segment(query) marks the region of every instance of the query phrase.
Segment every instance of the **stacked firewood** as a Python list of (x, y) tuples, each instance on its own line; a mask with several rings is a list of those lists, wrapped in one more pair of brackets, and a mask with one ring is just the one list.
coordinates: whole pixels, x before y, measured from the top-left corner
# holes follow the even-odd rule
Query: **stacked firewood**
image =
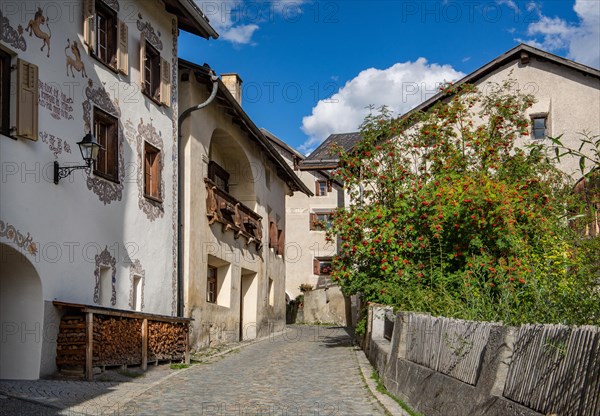
[(62, 317), (57, 338), (57, 352), (56, 363), (59, 368), (83, 367), (85, 365), (86, 343), (86, 325), (84, 315), (73, 315)]
[(94, 340), (94, 356), (98, 358), (98, 365), (104, 366), (141, 364), (142, 360), (142, 334), (141, 332), (142, 320), (122, 317), (94, 315), (94, 333), (99, 335), (98, 341)]
[(183, 359), (186, 350), (187, 330), (187, 326), (179, 323), (173, 323), (152, 321), (148, 323), (148, 361), (173, 360)]

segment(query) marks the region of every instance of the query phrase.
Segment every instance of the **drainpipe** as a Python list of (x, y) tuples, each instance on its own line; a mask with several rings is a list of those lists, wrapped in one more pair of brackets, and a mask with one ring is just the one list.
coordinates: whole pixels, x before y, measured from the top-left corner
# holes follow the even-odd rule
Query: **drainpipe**
[(209, 105), (215, 99), (218, 89), (218, 83), (219, 77), (211, 70), (212, 91), (208, 99), (204, 102), (195, 106), (190, 107), (181, 113), (178, 119), (178, 150), (179, 154), (178, 163), (178, 188), (177, 224), (178, 244), (177, 271), (177, 315), (182, 318), (184, 314), (183, 301), (184, 288), (183, 273), (183, 205), (184, 201), (183, 194), (183, 185), (184, 175), (182, 159), (183, 151), (181, 146), (182, 140), (182, 122), (193, 112), (199, 110)]

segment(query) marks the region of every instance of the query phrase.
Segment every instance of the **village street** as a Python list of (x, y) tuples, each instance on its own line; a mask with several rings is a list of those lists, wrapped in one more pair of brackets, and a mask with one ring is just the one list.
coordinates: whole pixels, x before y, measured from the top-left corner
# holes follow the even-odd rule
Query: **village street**
[[(385, 411), (367, 387), (361, 375), (358, 358), (365, 359), (361, 351), (357, 351), (345, 328), (294, 326), (281, 333), (182, 370), (171, 370), (164, 365), (162, 369), (150, 371), (147, 375), (128, 382), (95, 382), (46, 380), (32, 381), (0, 381), (0, 415), (74, 415), (78, 414), (109, 415), (330, 415), (385, 415)], [(30, 401), (52, 406), (37, 406)], [(14, 400), (18, 397), (29, 401)]]

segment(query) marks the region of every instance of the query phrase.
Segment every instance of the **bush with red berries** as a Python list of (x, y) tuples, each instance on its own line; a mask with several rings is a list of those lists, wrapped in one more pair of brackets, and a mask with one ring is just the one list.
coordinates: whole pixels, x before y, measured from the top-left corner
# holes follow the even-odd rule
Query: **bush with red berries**
[(349, 153), (339, 149), (340, 165), (334, 174), (343, 182), (351, 200), (350, 206), (336, 212), (329, 236), (341, 238), (340, 250), (333, 264), (332, 276), (346, 294), (360, 293), (365, 300), (393, 305), (399, 309), (470, 319), (501, 321), (511, 324), (526, 322), (558, 322), (583, 324), (600, 322), (598, 280), (598, 242), (581, 238), (569, 225), (568, 214), (578, 204), (571, 191), (572, 183), (555, 167), (541, 143), (518, 147), (514, 143), (530, 133), (529, 120), (525, 112), (534, 102), (533, 97), (511, 91), (512, 83), (508, 81), (483, 93), (471, 85), (443, 87), (444, 98), (426, 112), (394, 118), (385, 107), (366, 118), (361, 128), (362, 139)]

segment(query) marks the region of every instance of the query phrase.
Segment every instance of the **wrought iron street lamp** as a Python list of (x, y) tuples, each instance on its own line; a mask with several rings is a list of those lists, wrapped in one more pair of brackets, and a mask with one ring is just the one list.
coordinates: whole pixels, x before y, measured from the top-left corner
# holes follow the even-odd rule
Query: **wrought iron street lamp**
[(54, 183), (58, 185), (59, 180), (67, 177), (75, 170), (82, 169), (89, 170), (91, 167), (93, 162), (97, 159), (99, 150), (104, 148), (97, 141), (95, 137), (91, 133), (87, 133), (81, 141), (77, 143), (80, 149), (81, 154), (86, 164), (81, 166), (64, 167), (60, 167), (57, 161), (54, 162)]

